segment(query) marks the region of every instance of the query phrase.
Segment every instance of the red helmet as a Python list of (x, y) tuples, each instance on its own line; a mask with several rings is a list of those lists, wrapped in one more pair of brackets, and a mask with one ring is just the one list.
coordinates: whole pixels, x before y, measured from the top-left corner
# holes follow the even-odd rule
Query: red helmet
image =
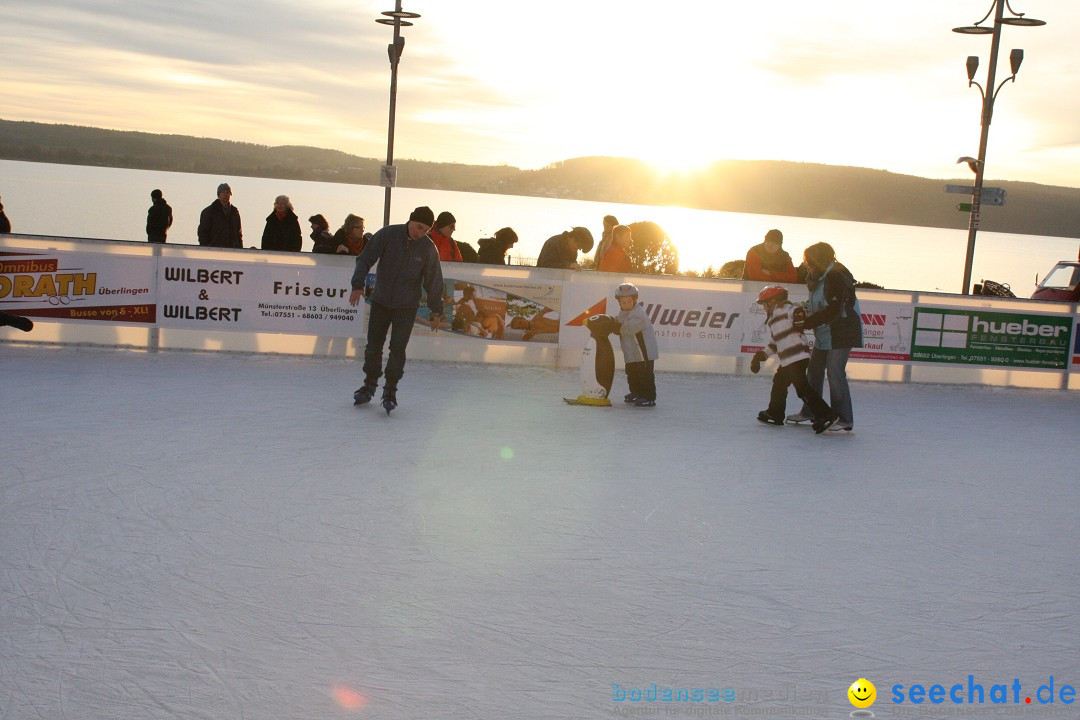
[(782, 301), (787, 299), (788, 292), (786, 288), (776, 285), (764, 287), (760, 292), (755, 303), (762, 304), (774, 300)]

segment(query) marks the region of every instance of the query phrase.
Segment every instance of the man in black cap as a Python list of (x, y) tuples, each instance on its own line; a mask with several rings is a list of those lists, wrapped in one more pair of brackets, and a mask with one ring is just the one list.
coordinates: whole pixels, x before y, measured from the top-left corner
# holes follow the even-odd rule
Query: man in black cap
[(590, 231), (583, 227), (574, 227), (573, 229), (552, 237), (544, 243), (537, 261), (537, 267), (567, 269), (578, 269), (577, 251), (588, 253), (593, 247), (594, 242)]
[(350, 305), (357, 306), (363, 296), (368, 272), (377, 261), (376, 281), (368, 313), (368, 327), (364, 366), (365, 384), (354, 393), (354, 405), (370, 403), (376, 391), (379, 378), (383, 375), (383, 348), (388, 330), (390, 334), (389, 357), (386, 366), (382, 404), (388, 414), (397, 406), (396, 391), (404, 370), (407, 347), (420, 304), (422, 287), (426, 292), (432, 330), (436, 333), (442, 318), (444, 286), (438, 251), (427, 234), (434, 222), (433, 212), (427, 207), (418, 207), (410, 214), (409, 223), (384, 227), (372, 236), (356, 260), (351, 282)]
[(221, 183), (217, 188), (218, 199), (202, 211), (198, 231), (198, 241), (200, 245), (216, 247), (237, 248), (242, 248), (242, 231), (240, 214), (237, 208), (231, 204), (232, 191), (228, 183)]
[(152, 205), (148, 211), (146, 227), (148, 242), (162, 244), (166, 242), (167, 232), (173, 222), (172, 210), (163, 197), (161, 189), (154, 189), (151, 193)]

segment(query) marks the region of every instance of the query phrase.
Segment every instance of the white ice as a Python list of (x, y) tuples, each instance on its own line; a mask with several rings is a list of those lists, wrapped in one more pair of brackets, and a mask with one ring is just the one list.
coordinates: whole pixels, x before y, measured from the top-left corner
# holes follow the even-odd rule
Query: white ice
[[(1029, 695), (1053, 676), (1057, 687), (1080, 684), (1078, 551), (1079, 403), (1072, 392), (975, 387), (855, 383), (855, 432), (819, 436), (806, 427), (766, 428), (753, 420), (769, 396), (768, 379), (660, 373), (656, 409), (569, 407), (559, 398), (577, 393), (577, 373), (530, 368), (410, 362), (393, 416), (350, 403), (361, 374), (357, 361), (0, 345), (4, 428), (0, 488), (0, 719), (272, 718), (493, 719), (585, 718), (658, 708), (613, 701), (613, 687), (734, 687), (735, 702), (670, 703), (659, 712), (845, 718), (851, 709), (845, 689), (860, 676), (878, 685), (877, 717), (920, 709), (937, 718), (964, 706), (891, 704), (894, 684), (1010, 683), (1018, 677)], [(613, 395), (626, 393), (620, 372)]]

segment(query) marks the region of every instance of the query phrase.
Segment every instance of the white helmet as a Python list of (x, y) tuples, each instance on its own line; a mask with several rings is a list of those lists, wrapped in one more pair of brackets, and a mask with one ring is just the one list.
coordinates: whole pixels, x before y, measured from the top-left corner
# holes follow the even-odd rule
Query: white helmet
[(615, 293), (615, 298), (626, 297), (637, 297), (639, 294), (637, 287), (631, 283), (621, 283), (618, 287)]

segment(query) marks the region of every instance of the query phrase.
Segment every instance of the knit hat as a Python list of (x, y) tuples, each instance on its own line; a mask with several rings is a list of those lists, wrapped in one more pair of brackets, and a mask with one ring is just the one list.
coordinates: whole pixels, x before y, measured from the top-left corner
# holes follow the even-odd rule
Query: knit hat
[(426, 206), (422, 206), (416, 208), (410, 215), (409, 220), (412, 221), (418, 222), (429, 227), (434, 226), (434, 215), (432, 210)]
[(232, 193), (230, 185), (227, 183), (220, 183), (217, 189), (217, 195), (224, 191), (228, 191), (228, 192)]
[(433, 226), (437, 229), (456, 223), (456, 219), (449, 211), (443, 211), (438, 216)]

